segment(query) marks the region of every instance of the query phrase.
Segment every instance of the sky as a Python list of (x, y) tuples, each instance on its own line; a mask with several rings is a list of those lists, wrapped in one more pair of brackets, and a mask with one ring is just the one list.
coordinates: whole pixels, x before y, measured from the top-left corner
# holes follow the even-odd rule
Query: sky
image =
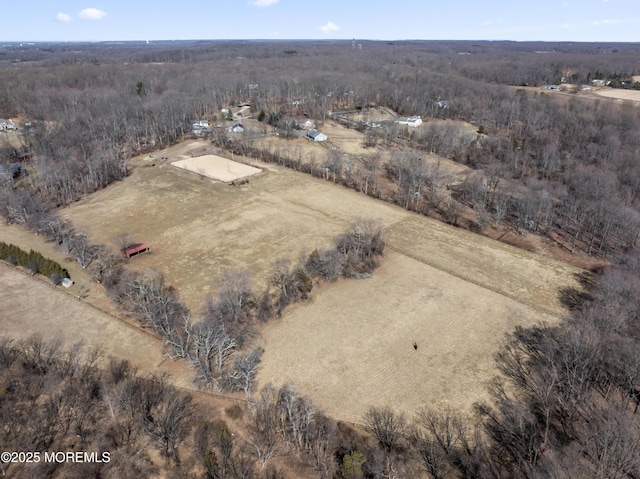
[(195, 1), (133, 0), (11, 0), (4, 3), (0, 11), (0, 42), (172, 40), (223, 39), (347, 39), (376, 40), (478, 40), (640, 42), (640, 0), (466, 0), (199, 0)]

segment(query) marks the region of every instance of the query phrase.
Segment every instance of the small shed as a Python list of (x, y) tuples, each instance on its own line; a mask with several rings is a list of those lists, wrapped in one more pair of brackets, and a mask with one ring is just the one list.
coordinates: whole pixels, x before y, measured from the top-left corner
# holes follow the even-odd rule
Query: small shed
[(245, 128), (243, 124), (239, 123), (236, 123), (228, 129), (231, 132), (237, 133), (244, 132)]
[(61, 282), (62, 286), (63, 286), (66, 288), (70, 288), (75, 283), (69, 278), (63, 278)]
[(145, 243), (137, 243), (128, 246), (122, 249), (121, 253), (125, 258), (129, 259), (133, 256), (142, 253), (150, 251), (149, 246)]
[(307, 138), (317, 142), (325, 141), (329, 138), (327, 136), (314, 129), (312, 129), (307, 132), (306, 136)]

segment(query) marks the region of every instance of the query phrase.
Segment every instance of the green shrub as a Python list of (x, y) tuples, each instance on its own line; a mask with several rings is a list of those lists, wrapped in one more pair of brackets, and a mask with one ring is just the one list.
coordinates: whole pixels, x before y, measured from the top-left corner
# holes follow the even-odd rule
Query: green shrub
[(44, 257), (41, 253), (31, 250), (28, 252), (12, 244), (0, 242), (0, 259), (6, 261), (11, 264), (25, 267), (33, 274), (39, 273), (51, 279), (55, 284), (59, 284), (62, 279), (70, 277), (67, 271), (59, 263)]

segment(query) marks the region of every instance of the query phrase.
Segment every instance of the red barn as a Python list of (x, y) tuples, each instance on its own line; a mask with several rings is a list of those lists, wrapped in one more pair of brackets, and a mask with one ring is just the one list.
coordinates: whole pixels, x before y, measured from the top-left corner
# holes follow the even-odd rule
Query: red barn
[(144, 243), (137, 243), (128, 246), (121, 250), (122, 255), (128, 259), (132, 258), (131, 257), (144, 252), (148, 252), (150, 249), (148, 245)]

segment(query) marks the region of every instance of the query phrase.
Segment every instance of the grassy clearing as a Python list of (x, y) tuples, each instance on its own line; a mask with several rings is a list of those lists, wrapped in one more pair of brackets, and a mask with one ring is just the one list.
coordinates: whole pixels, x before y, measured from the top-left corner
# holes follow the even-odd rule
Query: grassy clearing
[[(410, 411), (425, 403), (448, 403), (466, 406), (484, 395), (484, 383), (494, 374), (492, 356), (503, 334), (516, 326), (556, 320), (563, 310), (558, 298), (560, 287), (578, 287), (579, 269), (414, 214), (331, 183), (273, 165), (261, 165), (268, 170), (240, 188), (213, 182), (168, 166), (169, 162), (198, 152), (196, 143), (159, 153), (153, 162), (140, 161), (132, 176), (71, 206), (62, 212), (80, 229), (88, 230), (93, 240), (108, 243), (124, 231), (151, 245), (152, 254), (136, 256), (130, 263), (135, 268), (160, 270), (177, 289), (189, 307), (197, 312), (205, 296), (216, 291), (215, 277), (228, 268), (250, 271), (258, 284), (265, 284), (275, 259), (284, 256), (295, 260), (300, 251), (326, 245), (357, 217), (371, 217), (385, 225), (389, 247), (388, 259), (370, 280), (344, 281), (320, 287), (310, 304), (301, 304), (265, 329), (263, 338), (266, 349), (260, 383), (292, 381), (338, 418), (357, 420), (368, 404), (393, 404)], [(419, 344), (418, 352), (413, 349), (413, 340)]]
[[(370, 405), (389, 406), (412, 413), (422, 405), (450, 405), (467, 409), (475, 401), (486, 397), (486, 381), (495, 374), (493, 355), (504, 334), (518, 325), (527, 326), (542, 320), (553, 321), (553, 317), (538, 312), (512, 299), (465, 281), (401, 254), (390, 252), (384, 265), (368, 280), (351, 280), (325, 286), (311, 304), (301, 306), (287, 314), (279, 322), (269, 325), (263, 333), (265, 352), (259, 378), (262, 383), (271, 381), (278, 385), (290, 381), (298, 385), (333, 416), (348, 421), (361, 422), (362, 415)], [(419, 349), (412, 348), (415, 340)]]

